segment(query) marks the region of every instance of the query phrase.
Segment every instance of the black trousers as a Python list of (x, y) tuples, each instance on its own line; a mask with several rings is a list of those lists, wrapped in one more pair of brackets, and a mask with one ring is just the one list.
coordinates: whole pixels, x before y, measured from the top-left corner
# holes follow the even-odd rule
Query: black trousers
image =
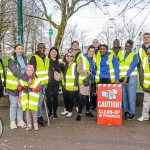
[[(56, 113), (57, 112), (58, 102), (58, 97), (59, 85), (54, 86), (50, 86), (48, 85), (45, 91), (47, 100), (47, 104), (49, 111), (49, 113), (53, 113), (52, 112)], [(53, 108), (53, 112), (52, 110)]]
[(89, 96), (81, 95), (79, 103), (79, 108), (78, 113), (81, 114), (84, 106), (86, 102), (86, 112), (89, 112), (90, 110), (91, 105), (91, 101), (89, 101)]
[(74, 104), (74, 99), (76, 92), (77, 91), (68, 91), (65, 89), (63, 89), (64, 105), (65, 104), (66, 111), (72, 112)]

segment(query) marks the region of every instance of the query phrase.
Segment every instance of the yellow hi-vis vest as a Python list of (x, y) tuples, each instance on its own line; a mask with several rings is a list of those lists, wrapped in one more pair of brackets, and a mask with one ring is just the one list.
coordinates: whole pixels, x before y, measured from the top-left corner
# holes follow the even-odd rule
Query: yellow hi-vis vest
[(46, 60), (45, 62), (46, 58), (45, 58), (44, 62), (41, 57), (36, 54), (34, 54), (34, 55), (36, 59), (36, 65), (37, 63), (36, 68), (36, 74), (38, 78), (41, 82), (41, 85), (47, 84), (48, 82), (48, 71), (46, 67)]
[[(112, 64), (113, 57), (114, 55), (110, 53), (108, 56), (108, 60), (109, 70), (111, 82), (112, 83), (116, 82), (115, 81), (115, 77), (113, 63)], [(101, 67), (100, 69), (101, 59), (101, 55), (99, 51), (97, 54), (96, 64), (97, 68), (97, 70), (95, 80), (97, 82), (101, 81), (100, 80), (100, 73)]]
[[(9, 68), (7, 68), (6, 79), (6, 88), (12, 90), (16, 90), (18, 86), (19, 80), (18, 78), (14, 76)], [(10, 59), (12, 59), (14, 62), (14, 58), (12, 55)], [(18, 65), (17, 67), (19, 67)]]
[[(38, 105), (40, 92), (36, 93), (35, 92), (31, 92), (28, 94), (27, 94), (22, 91), (21, 94), (21, 102), (23, 111), (27, 111), (25, 110), (28, 109), (35, 111), (38, 111)], [(40, 80), (35, 78), (33, 82), (30, 87), (31, 88), (36, 88), (39, 83), (40, 85)], [(28, 83), (26, 81), (20, 80), (20, 84), (23, 86), (28, 86)]]
[[(135, 54), (136, 56), (136, 53), (134, 52), (130, 52), (130, 53), (126, 58), (125, 60), (124, 57), (126, 55), (122, 55), (119, 60), (119, 64), (120, 74), (120, 80), (121, 78), (126, 76), (127, 72), (129, 69), (134, 57)], [(130, 76), (136, 76), (137, 74), (137, 66), (133, 71)]]
[(143, 87), (145, 88), (149, 88), (150, 84), (150, 73), (149, 62), (148, 57), (145, 57), (143, 61), (143, 62), (142, 66), (143, 64), (144, 76)]
[[(66, 78), (66, 82), (64, 83), (65, 85), (66, 90), (71, 91), (73, 91), (74, 83), (76, 76), (75, 78), (75, 73), (76, 63), (74, 62), (70, 65), (72, 66), (69, 66), (66, 73), (66, 77), (64, 78)], [(78, 90), (77, 88), (76, 90)]]
[(1, 63), (0, 64), (0, 74), (2, 82), (2, 86), (4, 86), (4, 76), (3, 67)]
[[(84, 55), (83, 57), (83, 53), (81, 57), (81, 58), (83, 62), (83, 70), (88, 71), (90, 70), (90, 64), (88, 60)], [(86, 74), (88, 75), (83, 74), (79, 74), (79, 84), (83, 84), (83, 79), (84, 79), (90, 75)], [(95, 64), (95, 60), (93, 56), (93, 61)]]
[(121, 51), (120, 49), (117, 55), (117, 57), (115, 54), (113, 49), (110, 49), (109, 52), (113, 54), (118, 58), (116, 59), (120, 59), (120, 57), (123, 57), (121, 56), (125, 54), (125, 51), (121, 49)]

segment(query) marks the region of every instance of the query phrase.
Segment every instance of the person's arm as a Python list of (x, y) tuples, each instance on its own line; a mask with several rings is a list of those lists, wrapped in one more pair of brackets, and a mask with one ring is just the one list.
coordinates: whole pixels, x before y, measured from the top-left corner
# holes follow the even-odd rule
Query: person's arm
[(32, 88), (32, 92), (36, 92), (36, 93), (41, 91), (41, 87), (39, 83), (35, 88)]
[(91, 72), (83, 69), (83, 64), (82, 57), (81, 57), (78, 63), (77, 68), (77, 72), (80, 74), (87, 75), (91, 74), (89, 73)]
[(133, 58), (133, 60), (129, 67), (129, 68), (126, 74), (126, 78), (130, 77), (130, 76), (133, 71), (137, 66), (138, 62), (138, 55), (136, 53)]
[(115, 81), (119, 81), (119, 73), (120, 73), (118, 60), (117, 59), (114, 55), (113, 58), (113, 60), (112, 61), (114, 69)]
[(8, 63), (8, 67), (11, 71), (14, 76), (20, 79), (28, 82), (29, 80), (29, 79), (25, 74), (21, 73), (20, 69), (19, 68), (18, 63), (17, 63), (11, 59), (9, 59)]
[(5, 87), (6, 85), (6, 77), (4, 65), (2, 59), (0, 57), (0, 60), (3, 72), (1, 77), (2, 77), (3, 80), (2, 81), (3, 86)]

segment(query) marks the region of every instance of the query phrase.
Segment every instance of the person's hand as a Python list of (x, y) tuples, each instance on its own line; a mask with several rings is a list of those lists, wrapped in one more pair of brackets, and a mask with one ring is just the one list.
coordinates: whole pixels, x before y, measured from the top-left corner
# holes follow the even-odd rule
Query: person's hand
[(127, 83), (127, 78), (125, 77), (122, 83), (124, 85), (128, 84)]
[(117, 80), (116, 79), (115, 84), (119, 84), (121, 83)]
[(91, 71), (87, 71), (87, 74), (90, 75), (91, 73)]
[(33, 82), (33, 79), (29, 79), (28, 83), (29, 87)]
[(33, 90), (27, 86), (23, 86), (22, 88), (24, 93), (28, 94), (29, 93)]
[(77, 86), (73, 86), (73, 91), (76, 91), (77, 90)]

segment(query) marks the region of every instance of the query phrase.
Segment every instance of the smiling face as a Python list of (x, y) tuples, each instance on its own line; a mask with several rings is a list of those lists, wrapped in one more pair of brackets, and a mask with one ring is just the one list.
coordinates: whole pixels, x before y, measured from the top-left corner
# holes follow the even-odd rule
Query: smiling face
[(15, 50), (16, 55), (19, 56), (23, 55), (24, 48), (22, 48), (24, 47), (20, 45), (16, 47)]
[(90, 48), (87, 52), (88, 57), (93, 57), (93, 56), (95, 52), (94, 48)]
[(68, 63), (72, 62), (74, 59), (73, 54), (71, 53), (67, 53), (66, 55), (66, 59)]
[(125, 45), (125, 50), (126, 52), (130, 52), (132, 49), (132, 45), (130, 45), (130, 44), (126, 42)]
[(33, 70), (31, 68), (27, 68), (26, 71), (27, 76), (32, 76), (33, 74)]
[(100, 49), (101, 56), (102, 54), (103, 56), (106, 55), (106, 52), (107, 54), (108, 50), (105, 46), (101, 46)]
[(46, 49), (44, 44), (39, 44), (38, 47), (38, 52), (41, 53), (39, 54), (43, 56), (45, 53), (45, 51)]
[(52, 49), (50, 52), (50, 58), (52, 59), (56, 59), (58, 53), (57, 52), (55, 49)]
[(120, 41), (117, 39), (116, 38), (113, 42), (113, 47), (115, 48), (119, 48), (120, 46)]

